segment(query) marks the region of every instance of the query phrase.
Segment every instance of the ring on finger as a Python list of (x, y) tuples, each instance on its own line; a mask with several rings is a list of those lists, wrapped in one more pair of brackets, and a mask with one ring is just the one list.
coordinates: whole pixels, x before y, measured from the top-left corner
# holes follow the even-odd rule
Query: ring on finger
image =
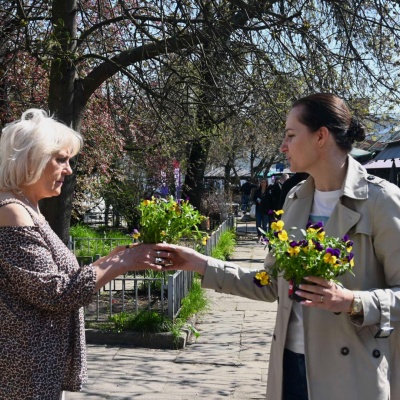
[(324, 296), (321, 295), (319, 301), (321, 303), (323, 303), (324, 299)]
[(161, 252), (160, 251), (156, 251), (157, 256), (160, 256)]
[(155, 264), (162, 264), (163, 260), (162, 258), (158, 257), (156, 257), (155, 260)]

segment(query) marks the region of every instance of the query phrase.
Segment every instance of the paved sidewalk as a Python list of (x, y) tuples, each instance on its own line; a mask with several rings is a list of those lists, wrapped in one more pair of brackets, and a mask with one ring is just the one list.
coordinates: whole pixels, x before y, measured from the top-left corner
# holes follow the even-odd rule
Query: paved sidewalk
[[(97, 399), (127, 400), (132, 399), (155, 400), (190, 400), (197, 398), (212, 400), (225, 398), (232, 399), (265, 399), (266, 383), (271, 340), (276, 314), (276, 303), (264, 303), (206, 290), (210, 301), (210, 311), (199, 317), (197, 326), (201, 336), (193, 343), (180, 350), (156, 350), (152, 349), (88, 345), (88, 358), (89, 380), (81, 393), (66, 393), (66, 400)], [(264, 247), (256, 242), (254, 222), (246, 225), (239, 225), (238, 230), (242, 231), (232, 261), (248, 268), (261, 269), (265, 253)]]

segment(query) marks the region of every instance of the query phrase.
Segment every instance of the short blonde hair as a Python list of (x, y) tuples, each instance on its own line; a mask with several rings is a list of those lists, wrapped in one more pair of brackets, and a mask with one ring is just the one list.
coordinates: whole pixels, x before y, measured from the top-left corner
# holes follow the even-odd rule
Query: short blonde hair
[(79, 133), (59, 122), (47, 114), (44, 110), (31, 108), (23, 113), (20, 120), (17, 120), (9, 124), (2, 130), (2, 134), (0, 140), (0, 190), (4, 191), (11, 190), (18, 192), (24, 186), (35, 183), (41, 176), (48, 162), (53, 155), (62, 150), (67, 149), (71, 152), (71, 156), (75, 156), (80, 150), (82, 146), (82, 138)]

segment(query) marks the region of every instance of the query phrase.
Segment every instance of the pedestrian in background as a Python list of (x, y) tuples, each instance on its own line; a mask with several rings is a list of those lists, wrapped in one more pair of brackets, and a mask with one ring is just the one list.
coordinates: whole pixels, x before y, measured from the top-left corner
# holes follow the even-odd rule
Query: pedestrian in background
[(279, 178), (280, 179), (276, 180), (271, 189), (272, 205), (271, 209), (274, 210), (278, 210), (282, 208), (281, 201), (281, 196), (283, 183), (290, 177), (287, 173), (283, 173)]
[(240, 190), (241, 195), (242, 193), (241, 206), (241, 210), (245, 212), (247, 211), (252, 190), (256, 188), (258, 186), (251, 182), (251, 178), (247, 177), (249, 178), (246, 178), (246, 182), (241, 185)]
[(283, 206), (287, 195), (292, 188), (304, 180), (306, 180), (309, 175), (308, 173), (298, 172), (296, 172), (296, 173), (287, 179), (282, 185), (280, 197), (279, 206), (277, 209), (282, 209)]
[(269, 219), (268, 212), (272, 205), (271, 191), (268, 184), (267, 180), (264, 178), (260, 180), (260, 184), (253, 196), (253, 200), (256, 205), (256, 213), (255, 215), (256, 219), (257, 241), (261, 242), (263, 235), (259, 229), (260, 228), (267, 232), (268, 228)]

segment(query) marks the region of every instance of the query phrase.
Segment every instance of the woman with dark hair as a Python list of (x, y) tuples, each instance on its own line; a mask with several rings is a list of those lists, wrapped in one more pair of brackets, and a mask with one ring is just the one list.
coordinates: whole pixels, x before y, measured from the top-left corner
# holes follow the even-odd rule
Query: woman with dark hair
[[(226, 293), (267, 301), (279, 300), (275, 330), (273, 336), (267, 390), (267, 400), (306, 400), (369, 399), (377, 400), (400, 399), (400, 269), (400, 188), (370, 174), (349, 155), (353, 142), (365, 140), (364, 127), (351, 114), (344, 101), (332, 94), (321, 93), (308, 96), (295, 102), (287, 117), (285, 135), (281, 148), (289, 163), (292, 172), (307, 172), (310, 176), (290, 191), (285, 202), (283, 220), (287, 227), (305, 228), (309, 220), (324, 221), (326, 234), (335, 237), (343, 237), (346, 233), (353, 242), (354, 262), (353, 274), (347, 273), (332, 281), (310, 276), (296, 293), (305, 299), (299, 303), (288, 298), (289, 283), (281, 276), (268, 285), (259, 287), (254, 283), (255, 272), (230, 263), (216, 260), (189, 249), (166, 245), (160, 246), (168, 252), (175, 268), (194, 270), (203, 275), (202, 286)], [(268, 254), (264, 265), (266, 269), (274, 263), (272, 255)], [(293, 231), (296, 240), (302, 239), (301, 228)]]

